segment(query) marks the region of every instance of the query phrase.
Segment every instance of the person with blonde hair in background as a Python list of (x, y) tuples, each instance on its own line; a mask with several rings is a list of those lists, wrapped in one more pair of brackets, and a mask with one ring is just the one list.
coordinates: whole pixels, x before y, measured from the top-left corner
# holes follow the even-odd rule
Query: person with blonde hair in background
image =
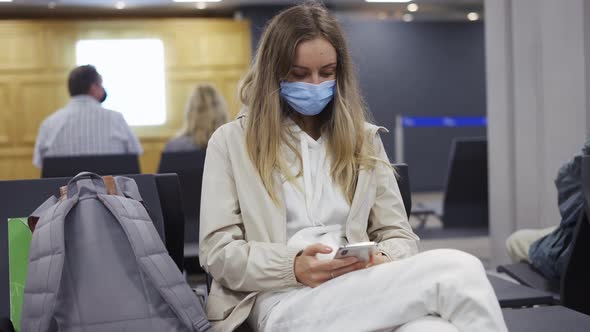
[(194, 88), (193, 92), (188, 101), (185, 110), (185, 121), (183, 127), (176, 136), (169, 141), (164, 148), (164, 152), (172, 152), (202, 150), (206, 149), (208, 141), (211, 136), (216, 129), (228, 121), (228, 113), (226, 104), (223, 98), (216, 88), (211, 83), (200, 83)]
[[(213, 279), (206, 312), (216, 331), (236, 330), (245, 320), (256, 331), (372, 331), (507, 332), (499, 304), (480, 261), (471, 255), (455, 250), (434, 250), (418, 254), (418, 238), (411, 230), (396, 179), (379, 135), (381, 128), (369, 123), (353, 69), (353, 65), (342, 30), (336, 19), (321, 5), (308, 4), (291, 7), (273, 18), (264, 32), (253, 64), (243, 81), (240, 95), (246, 109), (241, 116), (216, 130), (209, 142), (204, 170), (200, 225), (200, 262)], [(338, 246), (368, 241), (377, 242), (377, 249), (367, 262), (354, 257), (333, 258)]]

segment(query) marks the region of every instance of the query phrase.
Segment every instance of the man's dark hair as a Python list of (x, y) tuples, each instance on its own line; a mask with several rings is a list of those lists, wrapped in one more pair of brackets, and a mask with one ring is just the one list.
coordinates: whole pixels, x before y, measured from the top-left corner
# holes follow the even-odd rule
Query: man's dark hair
[(68, 88), (71, 97), (79, 95), (87, 94), (92, 84), (99, 83), (100, 76), (95, 67), (91, 65), (84, 65), (75, 68), (70, 72), (68, 80)]

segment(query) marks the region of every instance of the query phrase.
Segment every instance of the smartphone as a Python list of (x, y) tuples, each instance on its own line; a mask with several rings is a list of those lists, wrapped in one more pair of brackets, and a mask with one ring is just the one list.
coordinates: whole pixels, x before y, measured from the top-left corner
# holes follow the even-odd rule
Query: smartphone
[(341, 246), (337, 251), (333, 259), (337, 259), (349, 257), (354, 257), (358, 258), (361, 262), (369, 262), (371, 257), (377, 250), (377, 244), (374, 242), (363, 242), (359, 243), (351, 244), (345, 246)]

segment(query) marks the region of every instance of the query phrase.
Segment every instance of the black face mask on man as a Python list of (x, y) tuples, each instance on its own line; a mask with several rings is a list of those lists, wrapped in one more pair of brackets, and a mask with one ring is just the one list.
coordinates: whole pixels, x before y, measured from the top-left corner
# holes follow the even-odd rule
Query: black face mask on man
[(106, 100), (107, 96), (107, 92), (106, 89), (103, 88), (103, 93), (104, 91), (103, 97), (98, 101), (101, 103), (102, 103)]

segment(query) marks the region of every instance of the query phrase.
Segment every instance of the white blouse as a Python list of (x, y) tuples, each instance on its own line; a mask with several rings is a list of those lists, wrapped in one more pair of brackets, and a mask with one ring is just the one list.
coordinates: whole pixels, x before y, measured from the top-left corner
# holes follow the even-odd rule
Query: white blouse
[[(346, 243), (344, 230), (350, 207), (339, 186), (333, 182), (330, 172), (331, 163), (327, 155), (327, 148), (326, 143), (322, 137), (315, 140), (293, 123), (290, 128), (298, 139), (299, 151), (302, 159), (303, 175), (296, 178), (294, 182), (284, 180), (282, 186), (286, 208), (288, 246), (297, 249), (303, 249), (309, 245), (316, 243), (320, 243), (331, 246), (334, 250), (331, 254), (319, 258), (331, 258), (339, 246)], [(299, 173), (300, 163), (293, 157), (290, 172), (295, 175)]]

